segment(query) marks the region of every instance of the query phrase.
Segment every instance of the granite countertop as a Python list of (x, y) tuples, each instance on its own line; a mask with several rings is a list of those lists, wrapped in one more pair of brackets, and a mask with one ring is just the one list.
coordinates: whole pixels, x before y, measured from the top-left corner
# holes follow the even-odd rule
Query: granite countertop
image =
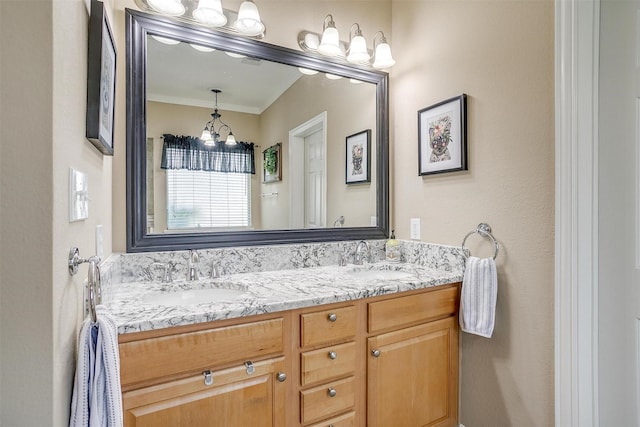
[[(328, 266), (233, 274), (214, 279), (202, 278), (198, 281), (176, 281), (172, 283), (136, 282), (113, 285), (110, 297), (105, 307), (115, 320), (120, 334), (137, 332), (275, 312), (324, 304), (335, 303), (459, 282), (463, 277), (461, 271), (450, 271), (408, 263), (391, 263), (385, 261), (367, 265)], [(151, 300), (164, 292), (189, 291), (216, 287), (240, 290), (243, 294), (229, 299), (188, 305), (160, 304)]]

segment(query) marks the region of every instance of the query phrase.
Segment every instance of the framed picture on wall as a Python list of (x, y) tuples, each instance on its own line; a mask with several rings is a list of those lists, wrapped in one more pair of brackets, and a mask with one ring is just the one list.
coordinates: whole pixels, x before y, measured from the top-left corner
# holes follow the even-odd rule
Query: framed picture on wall
[(116, 51), (113, 37), (103, 3), (97, 0), (92, 0), (89, 27), (89, 46), (88, 51), (86, 137), (104, 154), (113, 156), (114, 111), (115, 91)]
[(282, 181), (282, 176), (281, 151), (282, 143), (278, 143), (269, 147), (263, 151), (263, 183)]
[(368, 129), (346, 137), (346, 184), (370, 182), (370, 167), (371, 161), (370, 156), (371, 134), (371, 130)]
[(466, 99), (466, 93), (457, 97), (451, 98), (418, 111), (419, 154), (418, 158), (419, 168), (419, 175), (425, 175), (464, 170), (468, 170), (467, 163)]

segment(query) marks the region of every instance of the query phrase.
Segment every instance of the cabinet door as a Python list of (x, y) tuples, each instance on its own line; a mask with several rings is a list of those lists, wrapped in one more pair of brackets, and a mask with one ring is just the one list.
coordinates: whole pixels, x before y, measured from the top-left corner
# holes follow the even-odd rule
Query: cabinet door
[(457, 415), (458, 355), (458, 329), (455, 316), (445, 319), (369, 338), (368, 378), (368, 427), (401, 426), (405, 427), (452, 426), (456, 425)]
[(214, 427), (237, 426), (268, 427), (285, 426), (285, 384), (278, 381), (277, 376), (284, 366), (283, 358), (255, 363), (255, 372), (249, 375), (245, 366), (238, 367), (212, 373), (213, 383), (206, 386), (204, 374), (124, 393), (123, 396), (125, 427), (171, 427), (182, 426), (197, 427), (201, 426)]

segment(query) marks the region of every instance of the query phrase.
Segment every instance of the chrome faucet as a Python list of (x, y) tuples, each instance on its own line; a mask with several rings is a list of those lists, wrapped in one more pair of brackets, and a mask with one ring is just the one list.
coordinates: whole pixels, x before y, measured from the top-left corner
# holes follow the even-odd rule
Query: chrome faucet
[(199, 278), (197, 266), (199, 261), (199, 256), (196, 250), (190, 250), (189, 252), (188, 265), (186, 281), (192, 281), (199, 280)]
[[(368, 262), (370, 261), (370, 249), (369, 245), (366, 241), (362, 240), (357, 245), (355, 250), (354, 259), (354, 264), (358, 265), (362, 265), (365, 260)], [(364, 254), (363, 252), (364, 249)]]

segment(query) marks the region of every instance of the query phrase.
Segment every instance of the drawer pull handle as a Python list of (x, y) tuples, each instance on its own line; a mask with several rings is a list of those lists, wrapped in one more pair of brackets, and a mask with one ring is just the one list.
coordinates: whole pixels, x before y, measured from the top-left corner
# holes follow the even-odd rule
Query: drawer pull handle
[(277, 377), (276, 377), (279, 382), (283, 382), (285, 381), (287, 377), (285, 373), (283, 372), (278, 372)]
[(337, 353), (334, 351), (329, 351), (328, 353), (328, 357), (333, 360), (335, 360), (337, 357)]
[(337, 319), (337, 315), (335, 313), (332, 313), (328, 314), (328, 320), (332, 322), (335, 322)]
[(380, 350), (376, 349), (375, 349), (371, 351), (372, 356), (377, 358), (378, 357), (379, 357), (381, 353)]
[(212, 372), (209, 370), (207, 370), (203, 372), (204, 378), (204, 384), (208, 386), (212, 385), (213, 383), (213, 379)]
[(328, 390), (328, 396), (332, 398), (336, 396), (337, 395), (337, 391), (333, 388), (331, 386)]

